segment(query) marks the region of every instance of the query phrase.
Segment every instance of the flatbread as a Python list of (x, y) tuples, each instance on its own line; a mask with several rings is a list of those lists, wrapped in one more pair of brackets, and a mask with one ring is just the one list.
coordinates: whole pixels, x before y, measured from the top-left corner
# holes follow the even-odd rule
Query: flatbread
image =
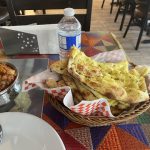
[[(77, 83), (79, 83), (82, 88), (82, 91), (83, 89), (85, 94), (87, 90), (88, 92), (89, 93), (85, 95), (90, 95), (88, 96), (90, 97), (87, 96), (87, 99), (90, 99), (91, 96), (91, 101), (93, 97), (94, 98), (96, 99), (93, 99), (93, 100), (102, 98), (106, 98), (108, 101), (111, 107), (112, 105), (113, 107), (117, 105), (119, 102), (116, 100), (110, 99), (105, 96), (104, 96), (98, 92), (92, 89), (86, 85), (78, 81), (78, 82), (77, 81), (77, 78), (76, 81)], [(92, 94), (89, 94), (90, 93)]]
[(148, 66), (136, 66), (135, 69), (141, 76), (145, 76), (149, 74), (150, 74), (150, 67)]
[(59, 80), (57, 83), (58, 87), (61, 87), (66, 86), (65, 81), (63, 80)]
[(65, 80), (60, 79), (62, 80), (56, 81), (50, 78), (49, 78), (44, 82), (44, 86), (46, 86), (46, 88), (54, 88), (66, 86), (65, 82), (63, 81)]
[(57, 73), (61, 74), (65, 73), (66, 70), (67, 72), (67, 67), (68, 61), (66, 60), (61, 60), (57, 61), (51, 64), (50, 67), (51, 71), (57, 72)]
[(83, 98), (80, 93), (80, 92), (77, 87), (74, 81), (71, 76), (63, 74), (62, 77), (68, 87), (69, 85), (71, 89), (73, 94), (74, 100), (74, 101), (76, 104), (80, 103), (83, 99)]
[[(129, 72), (128, 66), (128, 62), (112, 63), (103, 63), (97, 62), (86, 56), (84, 53), (73, 47), (70, 54), (68, 65), (68, 71), (73, 77), (78, 79), (78, 80), (86, 85), (91, 89), (109, 98), (129, 103), (136, 103), (148, 100), (149, 96), (146, 87), (145, 79), (144, 77), (140, 75), (138, 76), (133, 74)], [(142, 85), (141, 83), (142, 80)]]
[(92, 93), (92, 92), (87, 89), (85, 85), (80, 82), (80, 81), (74, 78), (75, 83), (82, 96), (84, 99), (82, 100), (94, 100), (98, 98)]

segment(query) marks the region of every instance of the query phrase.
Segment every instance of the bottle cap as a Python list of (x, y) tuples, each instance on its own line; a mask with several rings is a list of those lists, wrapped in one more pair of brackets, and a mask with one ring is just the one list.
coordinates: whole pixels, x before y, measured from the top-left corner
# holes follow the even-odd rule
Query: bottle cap
[(73, 8), (65, 8), (64, 11), (64, 15), (67, 16), (74, 16), (75, 12)]

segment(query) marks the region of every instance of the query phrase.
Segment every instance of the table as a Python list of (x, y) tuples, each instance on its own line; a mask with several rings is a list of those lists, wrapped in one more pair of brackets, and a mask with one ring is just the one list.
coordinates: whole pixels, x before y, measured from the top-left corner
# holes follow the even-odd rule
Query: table
[[(104, 126), (98, 127), (89, 127), (77, 124), (72, 122), (54, 108), (50, 104), (46, 96), (44, 98), (44, 104), (43, 109), (42, 118), (52, 126), (58, 133), (62, 139), (64, 143), (67, 150), (99, 150), (97, 149), (104, 150), (115, 150), (113, 149), (120, 150), (134, 150), (134, 149), (138, 150), (149, 149), (150, 137), (150, 131), (149, 127), (150, 121), (150, 110), (144, 113), (140, 116), (134, 119), (119, 125)], [(118, 45), (118, 41), (112, 37), (112, 35), (105, 32), (101, 32), (97, 33), (82, 33), (82, 47), (84, 51), (88, 56), (92, 56), (100, 52), (110, 50), (119, 49), (121, 45)], [(53, 55), (43, 55), (51, 61), (55, 61), (59, 58), (57, 54)], [(39, 55), (26, 55), (22, 56), (17, 56), (14, 58), (32, 58), (39, 57)]]

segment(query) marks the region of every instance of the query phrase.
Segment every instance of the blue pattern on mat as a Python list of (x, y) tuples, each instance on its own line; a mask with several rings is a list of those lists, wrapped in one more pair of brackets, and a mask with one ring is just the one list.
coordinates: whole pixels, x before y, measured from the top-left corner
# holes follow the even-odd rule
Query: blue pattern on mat
[(45, 114), (59, 126), (60, 126), (62, 130), (63, 128), (64, 130), (65, 126), (66, 128), (69, 123), (70, 122), (69, 119), (67, 119), (64, 115), (59, 112), (53, 107), (52, 107), (50, 103), (49, 103), (45, 106), (44, 107), (43, 113)]
[(129, 133), (143, 143), (147, 145), (149, 145), (147, 140), (142, 129), (141, 130), (141, 125), (139, 124), (126, 124), (122, 125), (119, 125), (117, 126), (123, 129)]
[(110, 129), (110, 126), (103, 126), (99, 127), (91, 127), (90, 129), (91, 137), (93, 145), (93, 150), (96, 150), (97, 147), (104, 137), (109, 129)]

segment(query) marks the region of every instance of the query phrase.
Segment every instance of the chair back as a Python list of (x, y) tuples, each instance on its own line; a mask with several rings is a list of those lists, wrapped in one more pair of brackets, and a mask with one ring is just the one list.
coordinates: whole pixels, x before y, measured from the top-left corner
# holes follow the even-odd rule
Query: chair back
[(6, 0), (8, 9), (12, 23), (12, 25), (25, 25), (34, 23), (41, 24), (54, 24), (59, 22), (63, 16), (63, 14), (51, 14), (33, 15), (21, 15), (18, 13), (21, 9), (21, 11), (28, 10), (44, 10), (48, 9), (52, 10), (63, 9), (68, 7), (72, 7), (72, 8), (81, 10), (83, 12), (84, 9), (85, 11), (84, 13), (76, 14), (75, 16), (80, 22), (82, 26), (82, 30), (87, 31), (91, 30), (90, 29), (91, 18), (92, 6), (92, 0)]
[(4, 0), (0, 0), (0, 6), (6, 7), (6, 1)]
[(149, 19), (150, 15), (149, 17), (150, 7), (150, 0), (142, 0), (144, 1), (140, 0), (141, 2), (141, 7), (143, 7), (143, 9), (142, 9), (144, 14), (144, 18)]

